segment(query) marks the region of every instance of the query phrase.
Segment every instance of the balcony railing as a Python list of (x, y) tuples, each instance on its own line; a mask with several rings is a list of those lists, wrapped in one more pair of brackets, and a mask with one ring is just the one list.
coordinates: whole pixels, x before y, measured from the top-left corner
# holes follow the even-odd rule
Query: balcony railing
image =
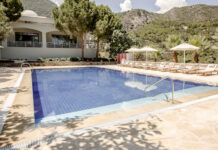
[(42, 42), (38, 42), (24, 41), (8, 41), (7, 43), (8, 47), (42, 47)]
[(85, 44), (85, 48), (92, 49), (96, 49), (96, 44)]
[[(42, 42), (38, 42), (22, 41), (8, 41), (7, 43), (8, 47), (42, 47), (43, 43), (42, 45)], [(81, 48), (81, 45), (77, 43), (65, 43), (61, 44), (49, 42), (47, 44), (47, 48)], [(84, 48), (90, 49), (94, 49), (96, 48), (96, 44), (86, 44), (85, 43)]]
[(8, 41), (8, 47), (42, 47), (42, 42), (37, 42), (23, 41)]
[(62, 44), (49, 42), (47, 44), (47, 48), (81, 48), (81, 46), (75, 43), (64, 43)]
[[(48, 42), (47, 45), (48, 48), (81, 48), (81, 45), (77, 43), (78, 44), (74, 43), (65, 43), (61, 44), (57, 43)], [(84, 47), (87, 48), (93, 49), (97, 47), (96, 46), (95, 44), (85, 44)]]

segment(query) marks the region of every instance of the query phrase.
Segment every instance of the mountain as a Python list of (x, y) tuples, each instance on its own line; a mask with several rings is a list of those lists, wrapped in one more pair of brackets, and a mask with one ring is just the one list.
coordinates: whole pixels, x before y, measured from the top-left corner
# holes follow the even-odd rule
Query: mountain
[(201, 5), (196, 5), (183, 7), (179, 8), (174, 8), (163, 14), (152, 13), (144, 10), (136, 9), (121, 13), (118, 13), (123, 23), (125, 29), (130, 30), (134, 30), (150, 22), (158, 19), (163, 20), (173, 21), (190, 22), (195, 22), (214, 21), (218, 21), (218, 6), (213, 6), (205, 5), (199, 4)]
[(154, 21), (154, 19), (158, 18), (159, 14), (152, 13), (145, 10), (139, 9), (134, 9), (126, 12), (120, 13), (118, 13), (118, 16), (120, 16), (122, 22), (125, 29), (130, 30), (134, 30), (144, 25), (144, 24), (148, 24), (149, 22)]
[(23, 4), (24, 10), (32, 10), (38, 14), (40, 16), (44, 16), (50, 18), (52, 18), (52, 10), (56, 5), (52, 2), (49, 0), (21, 0), (22, 4)]
[(205, 5), (199, 4), (201, 5), (196, 5), (183, 7), (179, 8), (174, 8), (170, 10), (164, 14), (162, 15), (163, 19), (174, 21), (194, 22), (211, 21), (218, 21), (218, 6), (213, 6)]

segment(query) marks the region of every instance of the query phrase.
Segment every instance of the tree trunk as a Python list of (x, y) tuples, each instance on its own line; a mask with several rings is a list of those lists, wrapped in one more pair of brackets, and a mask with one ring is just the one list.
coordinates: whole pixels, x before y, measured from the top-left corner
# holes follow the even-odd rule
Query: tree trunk
[(178, 56), (177, 52), (174, 51), (173, 54), (174, 60), (177, 64), (178, 63), (178, 59), (177, 54)]
[(195, 63), (198, 63), (199, 61), (199, 56), (197, 52), (195, 52), (194, 59)]
[(100, 41), (98, 38), (97, 42), (96, 55), (96, 60), (98, 60), (99, 51), (99, 47)]
[(81, 59), (83, 62), (84, 58), (84, 44), (83, 33), (81, 33), (80, 36), (81, 43), (81, 47), (82, 53), (81, 51), (82, 56), (81, 54)]

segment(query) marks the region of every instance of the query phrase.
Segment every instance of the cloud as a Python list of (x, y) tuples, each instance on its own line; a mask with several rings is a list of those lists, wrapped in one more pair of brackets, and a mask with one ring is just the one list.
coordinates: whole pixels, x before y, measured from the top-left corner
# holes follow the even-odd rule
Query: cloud
[(168, 11), (174, 7), (182, 7), (187, 5), (187, 4), (186, 0), (156, 0), (156, 1), (155, 5), (159, 7), (161, 9), (157, 12), (160, 13), (164, 13)]
[(131, 0), (125, 0), (124, 2), (120, 4), (121, 12), (127, 11), (132, 9), (132, 4)]
[(54, 3), (59, 7), (64, 1), (65, 0), (49, 0)]

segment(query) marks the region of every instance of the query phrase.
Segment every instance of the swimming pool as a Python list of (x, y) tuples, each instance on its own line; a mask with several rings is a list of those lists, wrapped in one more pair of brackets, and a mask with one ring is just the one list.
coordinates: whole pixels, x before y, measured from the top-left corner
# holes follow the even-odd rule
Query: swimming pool
[[(32, 70), (32, 85), (33, 91), (35, 123), (50, 123), (81, 117), (85, 117), (97, 114), (105, 113), (123, 109), (125, 109), (165, 99), (164, 93), (170, 97), (172, 89), (172, 82), (170, 79), (166, 79), (152, 87), (145, 93), (144, 91), (145, 87), (154, 83), (161, 79), (160, 77), (147, 76), (139, 74), (130, 73), (95, 67), (89, 67), (85, 68), (61, 69)], [(206, 85), (176, 80), (174, 82), (175, 95), (176, 97), (188, 95), (216, 89), (218, 89), (218, 87), (214, 87)]]

